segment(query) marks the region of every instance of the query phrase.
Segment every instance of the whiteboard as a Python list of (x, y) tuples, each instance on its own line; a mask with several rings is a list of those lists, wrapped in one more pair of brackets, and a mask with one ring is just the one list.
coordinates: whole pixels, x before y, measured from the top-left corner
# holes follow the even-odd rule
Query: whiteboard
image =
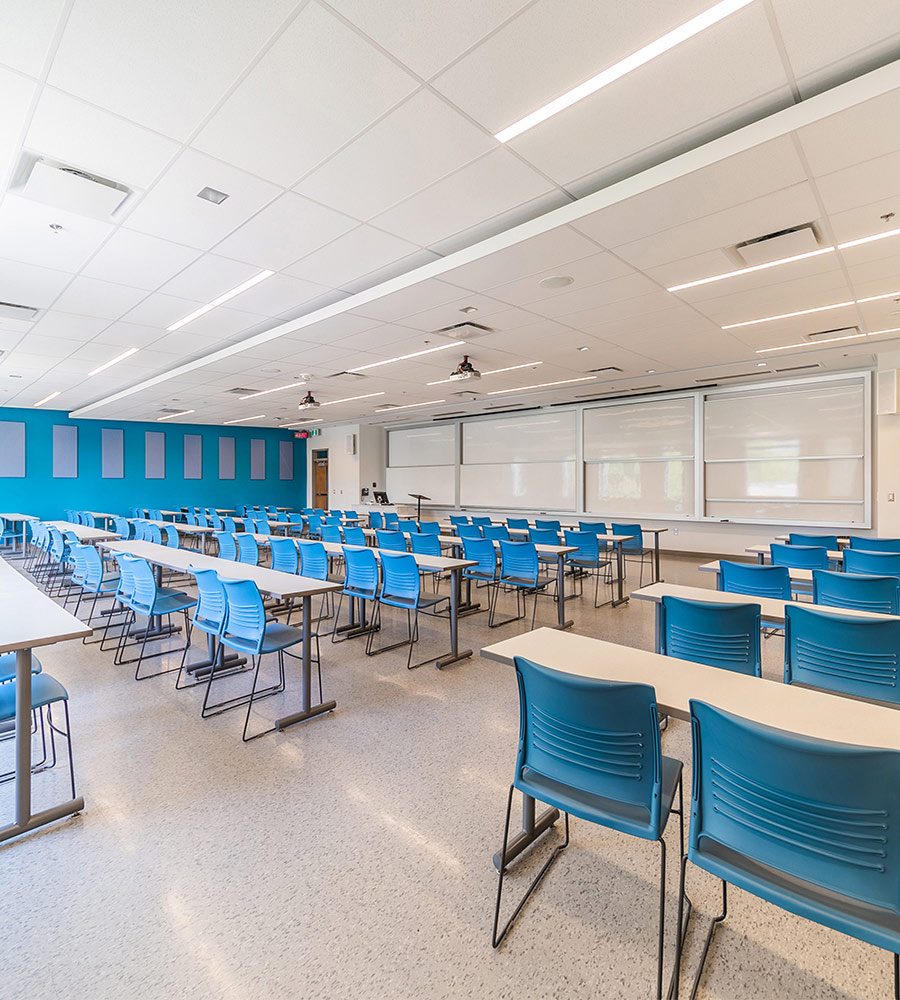
[(463, 424), (463, 463), (468, 465), (513, 463), (574, 461), (576, 454), (576, 411), (563, 411), (558, 413), (537, 413), (529, 415), (515, 415), (487, 420), (474, 420)]
[[(411, 502), (408, 495), (412, 492), (423, 494), (431, 498), (430, 504), (455, 505), (455, 466), (421, 466), (405, 468), (387, 468), (386, 473), (386, 491), (391, 502), (401, 504)], [(423, 506), (427, 506), (430, 501), (423, 501)]]
[(694, 464), (692, 460), (646, 461), (588, 463), (585, 468), (585, 511), (602, 515), (686, 517), (694, 515)]
[(666, 457), (688, 457), (694, 454), (694, 397), (678, 397), (656, 401), (638, 402), (585, 409), (584, 415), (584, 461), (589, 462), (610, 459), (652, 459)]
[(538, 510), (575, 511), (575, 461), (563, 462), (537, 462), (465, 465), (460, 468), (460, 506), (468, 506), (533, 509)]
[(393, 467), (410, 467), (448, 465), (455, 464), (457, 455), (456, 446), (456, 429), (454, 424), (392, 430), (388, 431), (388, 466)]

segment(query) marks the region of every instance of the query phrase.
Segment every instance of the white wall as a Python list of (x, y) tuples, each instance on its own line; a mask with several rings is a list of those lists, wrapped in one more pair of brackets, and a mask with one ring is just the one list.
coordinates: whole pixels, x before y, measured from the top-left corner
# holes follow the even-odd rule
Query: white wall
[(314, 486), (313, 463), (313, 452), (324, 449), (328, 449), (329, 497), (329, 505), (339, 509), (354, 506), (359, 500), (359, 446), (355, 455), (347, 454), (346, 439), (349, 434), (356, 434), (358, 444), (359, 424), (349, 423), (323, 428), (320, 436), (308, 438), (308, 477), (310, 500), (311, 504)]
[(383, 489), (385, 482), (386, 452), (386, 433), (384, 427), (361, 424), (359, 428), (359, 488), (367, 487), (371, 494), (373, 482), (377, 483), (377, 489)]
[[(900, 415), (876, 416), (873, 422), (874, 476), (873, 509), (874, 526), (878, 534), (888, 537), (900, 537)], [(878, 355), (878, 370), (900, 369), (900, 352), (886, 352)], [(889, 502), (888, 495), (892, 491), (898, 499)]]

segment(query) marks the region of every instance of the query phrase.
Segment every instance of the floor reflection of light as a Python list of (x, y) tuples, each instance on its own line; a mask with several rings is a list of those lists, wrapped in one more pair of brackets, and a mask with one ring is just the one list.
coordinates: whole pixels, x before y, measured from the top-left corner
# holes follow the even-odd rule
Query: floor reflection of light
[(205, 969), (210, 980), (216, 984), (216, 994), (222, 998), (231, 997), (242, 998), (247, 995), (247, 984), (238, 983), (228, 968), (230, 958), (205, 934), (197, 930), (197, 920), (195, 915), (191, 913), (185, 901), (175, 891), (169, 891), (165, 898), (165, 905), (170, 914), (174, 929), (185, 944), (190, 947), (192, 954)]

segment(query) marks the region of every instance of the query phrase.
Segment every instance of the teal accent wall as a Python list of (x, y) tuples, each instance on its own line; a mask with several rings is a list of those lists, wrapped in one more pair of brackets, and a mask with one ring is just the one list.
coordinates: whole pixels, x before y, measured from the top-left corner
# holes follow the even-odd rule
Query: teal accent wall
[[(65, 411), (0, 408), (0, 421), (25, 422), (25, 478), (0, 478), (0, 511), (27, 513), (43, 518), (62, 518), (64, 508), (126, 514), (131, 506), (177, 509), (181, 505), (233, 507), (239, 504), (262, 504), (299, 508), (306, 505), (306, 440), (294, 438), (292, 431), (260, 428), (95, 420), (70, 420)], [(78, 478), (53, 479), (53, 425), (77, 426), (78, 430)], [(101, 429), (120, 428), (124, 431), (124, 479), (101, 479)], [(147, 431), (165, 432), (165, 479), (145, 479), (145, 435)], [(194, 434), (202, 436), (202, 479), (184, 480), (184, 434)], [(219, 437), (235, 438), (235, 479), (219, 480)], [(250, 442), (254, 437), (266, 441), (265, 479), (250, 479)], [(279, 442), (290, 440), (293, 446), (293, 480), (280, 480)]]

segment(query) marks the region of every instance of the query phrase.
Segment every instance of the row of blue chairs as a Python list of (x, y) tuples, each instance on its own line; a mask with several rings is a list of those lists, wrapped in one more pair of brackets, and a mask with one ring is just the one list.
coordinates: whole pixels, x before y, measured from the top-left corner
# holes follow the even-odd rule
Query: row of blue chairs
[[(865, 536), (848, 536), (849, 548), (866, 550), (873, 552), (885, 552), (900, 553), (900, 538), (873, 538)], [(791, 532), (788, 536), (790, 545), (817, 547), (823, 547), (834, 552), (840, 548), (837, 535), (810, 535)]]

